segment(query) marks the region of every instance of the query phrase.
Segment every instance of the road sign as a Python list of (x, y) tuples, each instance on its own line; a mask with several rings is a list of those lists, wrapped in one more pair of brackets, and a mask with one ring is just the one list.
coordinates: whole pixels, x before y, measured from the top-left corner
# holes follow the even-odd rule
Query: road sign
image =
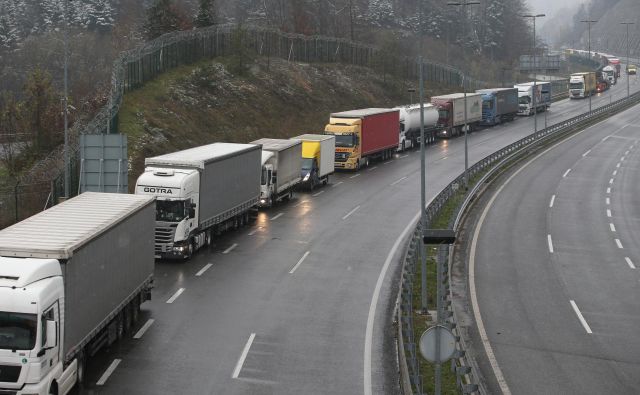
[(419, 349), (422, 356), (427, 360), (433, 363), (437, 362), (436, 355), (436, 332), (439, 331), (440, 337), (440, 357), (438, 362), (442, 363), (448, 361), (453, 355), (455, 351), (455, 337), (449, 329), (441, 325), (437, 325), (429, 328), (422, 334), (419, 343)]

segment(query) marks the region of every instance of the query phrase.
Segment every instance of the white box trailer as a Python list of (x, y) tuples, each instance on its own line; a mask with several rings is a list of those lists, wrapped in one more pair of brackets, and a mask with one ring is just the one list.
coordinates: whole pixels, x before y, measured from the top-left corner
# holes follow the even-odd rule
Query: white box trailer
[(475, 93), (466, 93), (466, 121), (465, 118), (465, 93), (455, 93), (450, 95), (435, 96), (431, 98), (431, 103), (435, 105), (438, 109), (439, 115), (438, 123), (439, 135), (443, 137), (453, 137), (463, 133), (465, 120), (470, 133), (482, 120), (482, 95)]
[(0, 394), (66, 394), (84, 375), (85, 360), (102, 346), (110, 344), (121, 337), (137, 318), (141, 302), (149, 299), (154, 267), (153, 241), (154, 235), (155, 207), (153, 197), (121, 194), (87, 192), (0, 231)]
[(301, 175), (300, 171), (302, 159), (302, 142), (288, 139), (279, 139), (263, 138), (250, 143), (262, 146), (262, 172), (260, 188), (260, 197), (259, 206), (264, 207), (270, 207), (275, 204), (286, 198), (288, 199), (292, 198), (294, 188), (301, 182)]
[(302, 166), (301, 171), (302, 185), (312, 190), (317, 185), (321, 183), (325, 185), (329, 182), (329, 176), (335, 172), (335, 136), (331, 135), (304, 134), (299, 136), (293, 137), (290, 139), (302, 141)]

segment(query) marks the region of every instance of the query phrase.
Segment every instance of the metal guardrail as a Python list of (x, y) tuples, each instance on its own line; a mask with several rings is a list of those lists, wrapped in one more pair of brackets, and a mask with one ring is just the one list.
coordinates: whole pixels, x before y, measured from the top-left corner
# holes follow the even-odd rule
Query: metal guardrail
[[(465, 199), (456, 210), (455, 219), (450, 220), (449, 227), (457, 232), (467, 211), (489, 179), (515, 160), (526, 156), (538, 147), (589, 125), (594, 121), (608, 117), (626, 109), (640, 102), (640, 91), (627, 98), (621, 99), (598, 108), (589, 113), (579, 115), (529, 135), (481, 159), (468, 169), (469, 179), (480, 174), (484, 174), (467, 193)], [(419, 334), (413, 332), (413, 282), (419, 262), (418, 253), (419, 244), (422, 240), (421, 224), (419, 222), (407, 246), (403, 262), (401, 283), (397, 301), (396, 318), (398, 325), (398, 345), (401, 373), (401, 384), (404, 394), (423, 394), (417, 342)], [(445, 269), (448, 280), (445, 284), (446, 296), (446, 324), (453, 332), (457, 341), (456, 354), (451, 363), (451, 370), (456, 373), (458, 387), (461, 393), (466, 394), (478, 393), (484, 395), (490, 393), (486, 387), (474, 358), (468, 358), (466, 354), (467, 346), (464, 335), (457, 326), (458, 314), (453, 305), (451, 270), (455, 246), (450, 247), (448, 257), (449, 263)], [(464, 184), (464, 173), (462, 173), (433, 198), (426, 208), (427, 216), (427, 229), (452, 196), (455, 196)]]

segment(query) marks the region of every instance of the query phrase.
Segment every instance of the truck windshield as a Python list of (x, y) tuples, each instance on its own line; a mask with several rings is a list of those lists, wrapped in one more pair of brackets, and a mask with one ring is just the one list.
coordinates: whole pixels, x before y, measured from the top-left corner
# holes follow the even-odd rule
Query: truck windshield
[(489, 109), (489, 110), (493, 108), (493, 100), (483, 100), (483, 101), (482, 105), (484, 109)]
[(314, 158), (303, 158), (302, 161), (302, 170), (308, 171), (312, 169), (313, 168)]
[(173, 222), (179, 222), (185, 218), (185, 210), (184, 201), (156, 200), (156, 221)]
[(340, 147), (354, 147), (355, 145), (355, 138), (353, 134), (345, 134), (341, 135), (337, 134), (335, 136), (336, 140), (335, 142), (335, 146)]
[(529, 96), (520, 96), (518, 99), (518, 103), (528, 105), (530, 103), (531, 99)]
[(579, 83), (570, 83), (570, 89), (583, 89), (583, 83), (581, 82), (577, 82)]
[(7, 312), (0, 312), (0, 349), (17, 350), (31, 350), (35, 347), (37, 330), (37, 316), (34, 314), (27, 314)]
[(439, 109), (438, 112), (440, 120), (447, 121), (449, 117), (449, 111), (445, 109)]

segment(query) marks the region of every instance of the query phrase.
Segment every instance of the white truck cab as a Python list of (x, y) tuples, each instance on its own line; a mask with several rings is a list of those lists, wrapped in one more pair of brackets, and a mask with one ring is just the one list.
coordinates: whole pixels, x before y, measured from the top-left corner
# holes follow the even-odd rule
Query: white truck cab
[(261, 162), (262, 168), (260, 190), (260, 198), (259, 205), (262, 207), (270, 207), (273, 203), (273, 197), (277, 196), (276, 183), (274, 179), (275, 173), (274, 164), (270, 161), (275, 157), (275, 152), (266, 151), (262, 151)]
[(135, 193), (139, 195), (148, 195), (156, 197), (156, 238), (155, 251), (156, 257), (171, 255), (178, 257), (186, 257), (192, 254), (192, 244), (188, 242), (192, 234), (198, 228), (199, 209), (197, 204), (199, 200), (200, 180), (199, 172), (194, 169), (175, 169), (147, 167), (144, 173), (137, 179)]
[(55, 377), (59, 378), (56, 383), (59, 393), (64, 394), (72, 388), (76, 381), (76, 368), (75, 364), (63, 372), (63, 351), (64, 327), (59, 325), (61, 308), (64, 304), (64, 286), (59, 262), (54, 259), (0, 257), (0, 264), (2, 268), (0, 280), (0, 380), (2, 388), (17, 390), (16, 394), (47, 394)]

